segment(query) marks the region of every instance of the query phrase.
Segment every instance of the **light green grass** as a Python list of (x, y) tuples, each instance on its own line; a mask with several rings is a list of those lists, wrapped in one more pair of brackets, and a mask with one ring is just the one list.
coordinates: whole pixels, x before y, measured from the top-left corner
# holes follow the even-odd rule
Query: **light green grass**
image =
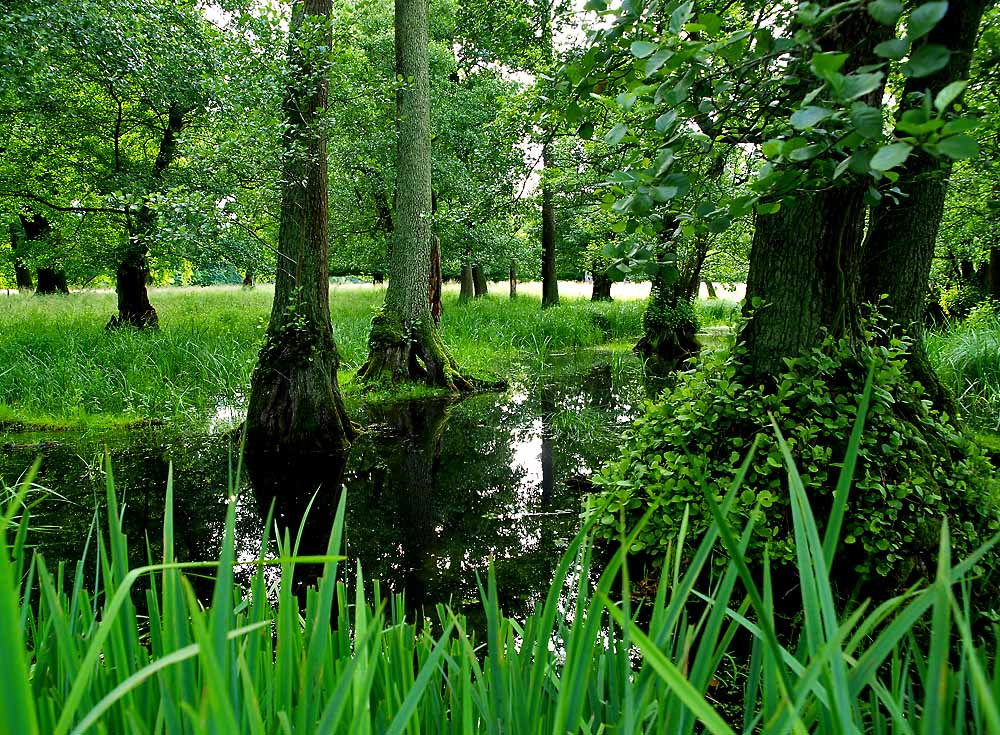
[[(272, 289), (211, 288), (155, 289), (150, 296), (160, 316), (161, 329), (152, 331), (118, 330), (107, 333), (103, 327), (115, 309), (115, 295), (109, 292), (83, 292), (64, 297), (0, 297), (0, 421), (70, 427), (91, 426), (112, 418), (126, 422), (139, 420), (204, 421), (220, 405), (243, 406), (270, 310)], [(512, 301), (499, 295), (460, 305), (452, 288), (445, 292), (442, 334), (462, 368), (475, 375), (510, 378), (526, 364), (524, 358), (637, 337), (641, 326), (642, 302), (630, 301), (592, 305), (588, 301), (567, 299), (562, 306), (542, 311), (538, 300), (527, 295)], [(343, 286), (332, 289), (331, 316), (342, 361), (341, 377), (349, 403), (368, 399), (351, 377), (366, 357), (369, 321), (385, 295), (381, 288)], [(403, 387), (398, 397), (418, 397), (429, 393), (424, 387)]]
[[(947, 524), (942, 526), (939, 563), (934, 580), (876, 607), (841, 610), (834, 600), (829, 580), (859, 444), (860, 423), (851, 442), (826, 528), (819, 527), (783, 439), (798, 557), (802, 631), (797, 641), (784, 641), (775, 615), (769, 575), (754, 579), (742, 556), (754, 527), (732, 528), (726, 519), (754, 457), (752, 450), (725, 495), (710, 503), (716, 521), (696, 545), (681, 531), (654, 596), (640, 611), (633, 603), (626, 553), (639, 532), (623, 539), (609, 564), (598, 571), (586, 528), (570, 543), (545, 598), (524, 621), (504, 615), (492, 570), (480, 588), (487, 626), (482, 640), (469, 633), (463, 619), (442, 606), (414, 620), (399, 598), (386, 598), (356, 570), (340, 573), (344, 497), (323, 557), (298, 557), (289, 530), (276, 537), (272, 555), (262, 538), (255, 576), (246, 588), (234, 582), (236, 502), (230, 502), (218, 561), (177, 564), (173, 554), (172, 481), (167, 481), (163, 557), (136, 568), (129, 564), (112, 475), (108, 471), (106, 528), (74, 571), (52, 570), (28, 547), (30, 517), (23, 504), (32, 474), (0, 518), (0, 654), (4, 662), (4, 685), (0, 690), (0, 731), (25, 735), (128, 733), (139, 735), (336, 733), (404, 735), (484, 734), (707, 733), (887, 733), (941, 735), (1000, 732), (1000, 677), (995, 667), (996, 639), (982, 646), (970, 631), (970, 573), (988, 550), (956, 563), (950, 559)], [(323, 575), (300, 602), (293, 591), (297, 564), (323, 564)], [(215, 569), (212, 600), (197, 601), (185, 573)], [(140, 617), (132, 595), (145, 584), (147, 617)], [(713, 573), (710, 557), (724, 551), (730, 561), (721, 573)], [(93, 587), (85, 583), (84, 566), (101, 570)], [(913, 635), (918, 624), (927, 624), (927, 636)]]
[(944, 331), (928, 334), (926, 342), (928, 354), (940, 377), (954, 392), (960, 407), (976, 426), (996, 432), (1000, 430), (1000, 318), (988, 315), (983, 318), (965, 323), (954, 324)]

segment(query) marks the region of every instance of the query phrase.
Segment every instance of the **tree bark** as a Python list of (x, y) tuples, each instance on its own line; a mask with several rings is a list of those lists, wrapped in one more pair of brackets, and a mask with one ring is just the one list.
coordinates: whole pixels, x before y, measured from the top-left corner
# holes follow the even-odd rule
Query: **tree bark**
[(545, 181), (545, 170), (550, 166), (550, 157), (549, 144), (543, 146), (542, 160), (543, 164), (542, 179), (542, 207), (541, 211), (542, 225), (542, 308), (559, 305), (559, 300), (556, 261), (556, 226), (553, 193), (550, 184)]
[(459, 301), (464, 302), (474, 298), (475, 292), (474, 285), (473, 266), (467, 262), (462, 267), (460, 278), (461, 289), (460, 290)]
[(488, 286), (484, 274), (480, 265), (474, 264), (472, 267), (472, 273), (474, 288), (474, 297), (478, 299), (487, 295), (488, 293)]
[(865, 221), (865, 209), (862, 187), (854, 186), (823, 192), (804, 194), (795, 200), (787, 200), (777, 214), (758, 216), (752, 244), (744, 314), (749, 318), (739, 337), (747, 349), (746, 358), (753, 373), (763, 380), (784, 371), (784, 358), (793, 357), (822, 341), (824, 330), (860, 344), (859, 305), (859, 273), (860, 253)]
[(593, 279), (592, 302), (607, 301), (613, 301), (611, 291), (613, 283), (612, 279), (608, 276), (606, 271), (599, 268), (593, 271)]
[(517, 263), (515, 259), (511, 259), (509, 279), (510, 288), (509, 292), (511, 300), (517, 297), (518, 274)]
[(284, 114), (288, 124), (283, 137), (284, 163), (274, 301), (266, 337), (252, 379), (245, 433), (246, 453), (276, 455), (284, 459), (307, 455), (340, 455), (347, 451), (355, 433), (342, 400), (337, 377), (339, 358), (330, 320), (329, 299), (328, 184), (326, 139), (320, 121), (327, 105), (328, 78), (311, 51), (303, 48), (304, 35), (313, 44), (316, 24), (322, 24), (324, 41), (330, 43), (331, 0), (298, 0), (293, 7), (288, 56), (291, 68), (298, 71), (285, 93)]
[(416, 379), (454, 391), (472, 389), (472, 383), (464, 376), (443, 344), (431, 314), (427, 291), (430, 275), (432, 193), (427, 0), (395, 0), (395, 52), (397, 77), (408, 81), (397, 90), (397, 140), (395, 222), (389, 266), (389, 280), (384, 305), (372, 320), (368, 358), (357, 375), (367, 383)]
[(718, 297), (713, 281), (704, 281), (706, 287), (708, 299), (717, 299)]
[[(954, 398), (938, 378), (927, 357), (923, 337), (925, 300), (938, 230), (944, 206), (951, 166), (950, 161), (916, 150), (899, 170), (898, 185), (902, 195), (896, 203), (885, 199), (873, 209), (864, 251), (864, 294), (867, 301), (888, 306), (890, 321), (911, 338), (909, 367), (914, 377), (922, 384), (937, 407), (951, 412), (954, 407)], [(906, 80), (902, 99), (910, 100), (926, 91), (932, 98), (949, 83), (967, 78), (982, 16), (990, 0), (966, 0), (950, 3), (945, 16), (930, 32), (926, 42), (943, 45), (952, 51), (949, 64), (931, 76)]]
[(242, 284), (243, 287), (247, 289), (251, 289), (255, 288), (255, 274), (252, 269), (246, 271)]
[(37, 268), (37, 284), (36, 295), (68, 294), (68, 286), (64, 271), (49, 267)]

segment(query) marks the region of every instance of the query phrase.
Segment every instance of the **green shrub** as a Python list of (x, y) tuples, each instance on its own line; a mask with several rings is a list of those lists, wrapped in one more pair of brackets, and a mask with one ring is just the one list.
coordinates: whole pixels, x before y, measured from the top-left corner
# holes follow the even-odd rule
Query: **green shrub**
[(594, 510), (603, 536), (616, 539), (623, 525), (630, 529), (652, 503), (659, 506), (634, 546), (659, 559), (679, 530), (686, 506), (690, 506), (692, 526), (698, 533), (712, 522), (705, 495), (718, 498), (751, 444), (758, 441), (758, 450), (733, 513), (735, 518), (758, 521), (747, 554), (760, 562), (765, 545), (777, 564), (792, 564), (796, 553), (789, 512), (789, 493), (782, 455), (771, 428), (771, 415), (787, 439), (811, 500), (821, 517), (831, 506), (837, 461), (845, 454), (869, 367), (873, 370), (873, 388), (867, 428), (860, 447), (860, 458), (844, 530), (844, 570), (889, 577), (900, 583), (928, 574), (941, 517), (950, 517), (957, 548), (967, 550), (979, 542), (984, 532), (997, 527), (995, 486), (991, 467), (946, 417), (927, 407), (918, 384), (910, 383), (904, 372), (906, 344), (896, 341), (891, 347), (866, 350), (867, 366), (860, 365), (845, 342), (829, 339), (820, 347), (787, 362), (787, 368), (771, 387), (757, 384), (741, 372), (739, 350), (679, 376), (677, 384), (652, 405), (627, 434), (622, 454), (595, 476)]

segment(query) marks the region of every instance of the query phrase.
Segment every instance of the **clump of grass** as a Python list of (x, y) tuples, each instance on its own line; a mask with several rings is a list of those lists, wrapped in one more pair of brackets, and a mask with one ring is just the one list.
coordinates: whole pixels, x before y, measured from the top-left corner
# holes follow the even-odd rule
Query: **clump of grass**
[(727, 299), (697, 299), (694, 303), (695, 312), (700, 326), (704, 327), (711, 326), (733, 325), (738, 321), (742, 307), (741, 302)]
[(987, 314), (978, 319), (951, 325), (945, 331), (928, 334), (926, 341), (928, 354), (941, 379), (954, 391), (961, 407), (978, 426), (1000, 432), (1000, 319), (994, 314)]
[[(753, 578), (742, 555), (755, 528), (734, 529), (726, 518), (754, 461), (752, 449), (725, 495), (711, 504), (715, 522), (696, 546), (687, 546), (685, 522), (648, 609), (634, 609), (626, 555), (639, 530), (622, 539), (618, 551), (596, 579), (591, 576), (593, 553), (586, 528), (569, 544), (545, 599), (524, 622), (504, 616), (492, 571), (480, 589), (487, 620), (484, 641), (476, 640), (461, 617), (440, 606), (427, 619), (408, 619), (401, 598), (387, 600), (356, 571), (352, 595), (338, 576), (345, 504), (342, 496), (324, 557), (296, 557), (297, 543), (286, 529), (275, 537), (275, 558), (262, 539), (256, 575), (245, 589), (233, 581), (235, 502), (229, 502), (220, 558), (215, 562), (178, 564), (173, 556), (172, 483), (168, 477), (163, 560), (130, 569), (112, 474), (107, 473), (108, 531), (94, 542), (99, 579), (92, 590), (85, 587), (82, 560), (68, 585), (28, 548), (28, 514), (15, 523), (24, 489), (0, 519), (0, 650), (5, 662), (4, 688), (0, 689), (0, 728), (11, 733), (291, 733), (720, 733), (975, 733), (1000, 731), (1000, 678), (988, 663), (997, 651), (978, 646), (969, 627), (971, 596), (954, 592), (989, 548), (953, 565), (946, 522), (943, 526), (936, 579), (870, 611), (863, 605), (844, 614), (837, 609), (829, 581), (859, 445), (860, 429), (855, 429), (825, 531), (820, 530), (783, 438), (800, 577), (802, 636), (793, 646), (779, 639), (769, 574)], [(730, 658), (749, 657), (741, 676), (742, 689), (723, 700), (717, 686)], [(210, 605), (197, 600), (184, 572), (205, 568), (217, 569)], [(322, 575), (300, 604), (291, 584), (298, 564), (322, 564)], [(147, 581), (148, 621), (140, 619), (131, 596), (138, 581)], [(708, 561), (719, 543), (730, 559), (717, 576)], [(914, 626), (930, 615), (928, 645), (913, 635)], [(277, 580), (262, 572), (265, 564), (278, 567)]]
[[(54, 426), (78, 428), (100, 425), (99, 417), (116, 417), (126, 422), (146, 419), (203, 422), (221, 405), (243, 405), (268, 320), (272, 296), (271, 288), (212, 287), (155, 289), (151, 298), (160, 315), (161, 329), (145, 332), (126, 329), (106, 332), (104, 326), (116, 307), (113, 293), (91, 291), (58, 298), (0, 297), (0, 420), (35, 428)], [(603, 306), (570, 300), (558, 308), (542, 311), (538, 298), (486, 298), (459, 305), (455, 288), (448, 288), (445, 297), (442, 331), (451, 351), (467, 371), (490, 379), (501, 366), (515, 364), (523, 354), (546, 350), (571, 350), (638, 334), (642, 302), (620, 302)], [(341, 380), (350, 387), (352, 374), (365, 361), (370, 320), (385, 296), (382, 288), (336, 286), (331, 297), (332, 322), (342, 361)], [(368, 400), (361, 390), (350, 390), (355, 400)], [(423, 395), (415, 388), (411, 396)]]

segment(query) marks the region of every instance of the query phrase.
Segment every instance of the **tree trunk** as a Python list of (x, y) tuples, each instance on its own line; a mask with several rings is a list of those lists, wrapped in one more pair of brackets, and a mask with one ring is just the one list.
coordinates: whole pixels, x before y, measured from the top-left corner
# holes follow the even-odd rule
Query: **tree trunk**
[(435, 324), (440, 324), (442, 312), (442, 294), (443, 282), (441, 268), (440, 243), (439, 237), (432, 233), (431, 266), (428, 290), (429, 305)]
[(593, 271), (593, 279), (592, 302), (605, 301), (613, 301), (611, 291), (613, 283), (612, 279), (608, 276), (606, 270), (598, 268)]
[[(951, 167), (950, 161), (915, 150), (898, 172), (900, 176), (897, 184), (902, 194), (896, 204), (886, 199), (873, 209), (864, 254), (864, 294), (867, 302), (884, 304), (889, 309), (888, 318), (912, 339), (909, 368), (914, 377), (922, 384), (937, 407), (951, 412), (955, 400), (936, 375), (927, 357), (923, 339), (924, 306), (939, 225), (943, 211)], [(982, 16), (990, 0), (967, 0), (950, 3), (945, 16), (930, 32), (926, 42), (945, 46), (952, 51), (949, 64), (931, 76), (906, 80), (902, 98), (909, 99), (926, 91), (933, 97), (949, 83), (967, 78)]]
[(518, 274), (517, 263), (515, 259), (511, 259), (509, 279), (510, 287), (509, 293), (512, 300), (517, 297)]
[(459, 298), (459, 302), (465, 302), (474, 298), (474, 285), (473, 266), (468, 262), (463, 264), (460, 276), (460, 284), (461, 286)]
[(242, 284), (243, 288), (247, 289), (251, 289), (255, 288), (255, 272), (251, 269), (246, 271)]
[(708, 299), (717, 299), (718, 297), (713, 281), (704, 281), (706, 287)]
[(861, 245), (865, 221), (865, 208), (861, 186), (801, 195), (797, 200), (786, 200), (777, 214), (758, 216), (752, 244), (744, 314), (749, 318), (739, 337), (747, 349), (746, 359), (754, 375), (761, 379), (778, 374), (785, 369), (784, 358), (797, 356), (804, 350), (820, 343), (825, 328), (834, 336), (846, 336), (853, 342), (860, 343), (858, 273)]
[(543, 148), (542, 159), (543, 163), (542, 182), (542, 208), (541, 212), (542, 224), (542, 308), (559, 305), (558, 285), (556, 267), (556, 227), (553, 194), (550, 184), (545, 181), (545, 169), (549, 168), (550, 160), (549, 147), (547, 143)]
[[(107, 329), (123, 326), (132, 326), (138, 328), (153, 328), (158, 326), (158, 315), (149, 300), (146, 286), (150, 276), (146, 257), (150, 240), (156, 227), (156, 215), (145, 200), (136, 215), (134, 232), (130, 233), (129, 245), (116, 272), (116, 289), (118, 296), (118, 314), (109, 321)], [(160, 140), (158, 153), (154, 163), (151, 177), (155, 183), (162, 179), (162, 175), (175, 159), (177, 140), (184, 126), (184, 111), (178, 103), (171, 103), (168, 110), (167, 123)]]
[(315, 24), (322, 24), (325, 43), (331, 44), (329, 24), (332, 0), (299, 0), (293, 7), (289, 44), (289, 65), (298, 72), (285, 92), (284, 113), (288, 124), (283, 137), (284, 163), (274, 301), (266, 337), (252, 378), (245, 432), (246, 453), (275, 455), (284, 459), (310, 455), (339, 455), (346, 452), (355, 433), (342, 400), (337, 377), (339, 357), (332, 330), (329, 307), (328, 183), (326, 139), (319, 121), (327, 106), (328, 78), (304, 43), (315, 43)]
[(395, 0), (395, 52), (397, 77), (409, 81), (397, 90), (397, 140), (395, 222), (389, 266), (389, 280), (384, 305), (373, 319), (369, 341), (369, 357), (357, 374), (365, 383), (417, 379), (455, 391), (472, 389), (472, 383), (463, 376), (442, 342), (431, 314), (427, 291), (430, 275), (432, 193), (427, 0)]
[(633, 350), (644, 358), (647, 372), (651, 377), (660, 378), (674, 371), (689, 357), (699, 352), (700, 346), (696, 338), (697, 326), (692, 305), (677, 281), (668, 282), (664, 265), (667, 246), (673, 230), (665, 230), (656, 246), (655, 256), (661, 266), (652, 280), (651, 292), (643, 316), (643, 335)]
[(36, 295), (68, 294), (68, 287), (64, 271), (49, 267), (37, 268), (37, 284)]
[(990, 250), (988, 265), (988, 290), (991, 297), (996, 300), (1000, 301), (1000, 248), (993, 246)]
[(474, 264), (472, 267), (472, 275), (474, 287), (474, 297), (478, 299), (487, 295), (488, 293), (488, 286), (484, 274), (480, 265)]

